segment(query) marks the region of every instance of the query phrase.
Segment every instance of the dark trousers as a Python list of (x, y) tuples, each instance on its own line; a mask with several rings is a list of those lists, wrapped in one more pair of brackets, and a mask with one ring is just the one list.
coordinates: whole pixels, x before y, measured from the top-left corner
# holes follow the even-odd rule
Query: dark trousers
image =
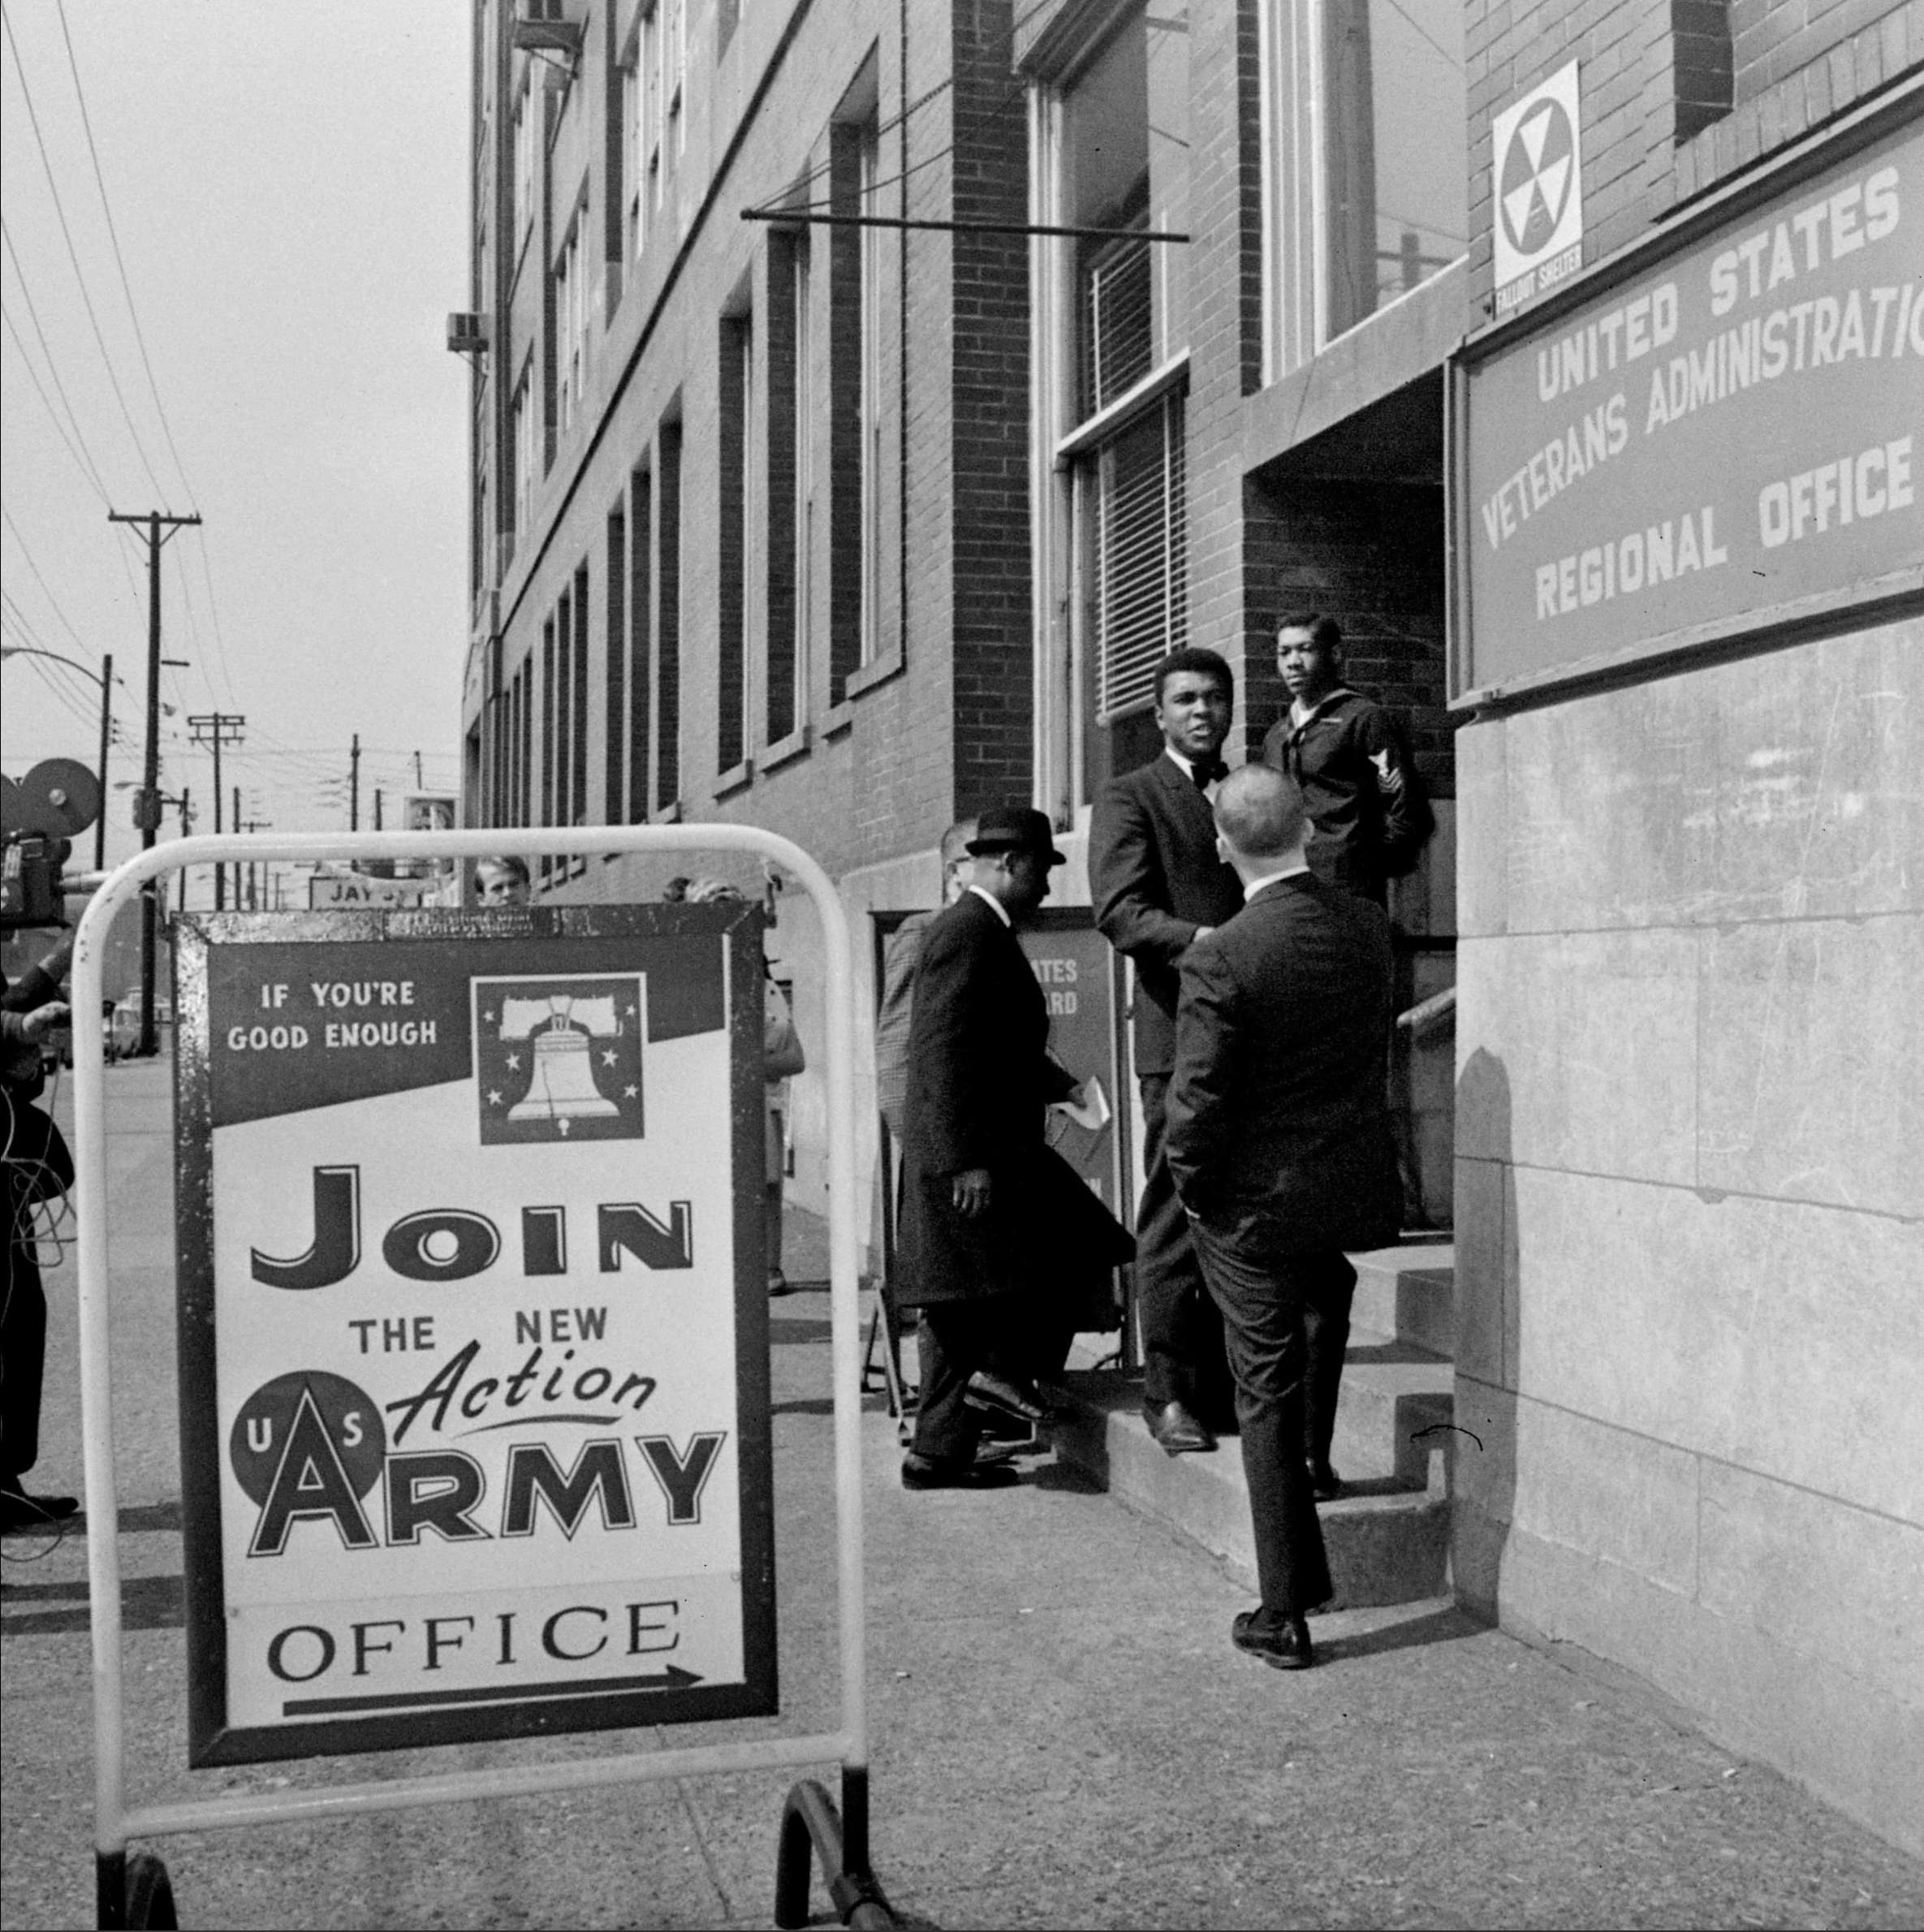
[(964, 1401), (970, 1377), (1006, 1355), (1015, 1313), (1012, 1296), (996, 1296), (933, 1304), (922, 1307), (918, 1337), (921, 1380), (912, 1449), (915, 1453), (934, 1462), (956, 1463), (972, 1460), (981, 1430), (980, 1415)]
[(1312, 1466), (1319, 1469), (1329, 1462), (1350, 1326), (1351, 1307), (1357, 1276), (1344, 1255), (1332, 1249), (1325, 1253), (1301, 1257), (1299, 1278), (1303, 1296), (1306, 1356), (1305, 1447)]
[(1222, 1234), (1196, 1223), (1196, 1244), (1210, 1292), (1223, 1314), (1229, 1361), (1234, 1374), (1242, 1455), (1248, 1482), (1261, 1598), (1260, 1625), (1273, 1628), (1326, 1602), (1334, 1593), (1304, 1451), (1308, 1369), (1305, 1318), (1309, 1283), (1327, 1276), (1331, 1257), (1322, 1254), (1276, 1259), (1253, 1257)]
[(1231, 1380), (1224, 1352), (1223, 1324), (1205, 1283), (1187, 1216), (1176, 1191), (1166, 1158), (1166, 1099), (1170, 1080), (1167, 1075), (1144, 1075), (1139, 1081), (1145, 1119), (1145, 1184), (1138, 1206), (1134, 1278), (1145, 1369), (1144, 1399), (1157, 1405), (1179, 1399), (1209, 1421), (1223, 1420), (1229, 1406)]
[(37, 1256), (28, 1244), (9, 1241), (4, 1311), (0, 1315), (0, 1484), (16, 1490), (37, 1458), (46, 1330), (46, 1304)]

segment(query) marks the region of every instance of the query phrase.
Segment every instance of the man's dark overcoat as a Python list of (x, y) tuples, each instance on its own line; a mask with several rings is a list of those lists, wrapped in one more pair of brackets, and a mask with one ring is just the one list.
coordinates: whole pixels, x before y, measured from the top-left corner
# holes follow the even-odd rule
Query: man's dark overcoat
[(1184, 1203), (1250, 1258), (1366, 1249), (1396, 1240), (1402, 1201), (1384, 1076), (1391, 1015), (1391, 945), (1387, 916), (1376, 905), (1304, 873), (1265, 886), (1236, 916), (1184, 955), (1176, 1068), (1167, 1102), (1168, 1159)]
[[(904, 1192), (899, 1300), (909, 1306), (1064, 1289), (1093, 1268), (1104, 1270), (1128, 1258), (1133, 1244), (1072, 1169), (1045, 1145), (1045, 1110), (1073, 1090), (1074, 1080), (1047, 1055), (1048, 1021), (1045, 998), (1017, 939), (979, 895), (971, 891), (934, 919), (925, 931), (914, 978), (905, 1115)], [(986, 1214), (970, 1220), (952, 1205), (951, 1176), (978, 1167), (991, 1174), (991, 1204)]]
[(1138, 1077), (1167, 1074), (1173, 1064), (1180, 960), (1201, 926), (1219, 926), (1241, 908), (1242, 897), (1236, 874), (1216, 856), (1214, 819), (1209, 800), (1170, 756), (1160, 752), (1151, 761), (1110, 782), (1091, 815), (1089, 866), (1097, 924), (1115, 949), (1134, 961), (1137, 975), (1133, 1026), (1134, 1065)]

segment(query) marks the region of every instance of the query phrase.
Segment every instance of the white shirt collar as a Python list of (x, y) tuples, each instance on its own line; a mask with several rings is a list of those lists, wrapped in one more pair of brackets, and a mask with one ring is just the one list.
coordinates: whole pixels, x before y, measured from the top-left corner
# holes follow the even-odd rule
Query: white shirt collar
[(1310, 869), (1306, 861), (1301, 861), (1283, 870), (1269, 873), (1245, 883), (1243, 889), (1245, 903), (1269, 886), (1286, 879), (1307, 873)]
[(1194, 779), (1194, 762), (1166, 744), (1164, 748), (1165, 754), (1176, 764), (1184, 777), (1193, 783)]
[(1011, 929), (1013, 924), (1006, 908), (994, 895), (979, 884), (971, 883), (967, 890), (978, 897), (991, 908), (1005, 929)]

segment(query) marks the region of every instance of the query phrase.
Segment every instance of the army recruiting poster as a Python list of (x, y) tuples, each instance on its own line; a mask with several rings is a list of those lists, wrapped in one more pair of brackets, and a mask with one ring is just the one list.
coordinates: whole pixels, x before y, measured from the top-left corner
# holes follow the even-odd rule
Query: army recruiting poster
[(673, 907), (486, 914), (379, 912), (183, 921), (179, 951), (180, 1348), (190, 1667), (190, 1762), (201, 1765), (766, 1713), (777, 1709), (764, 1256), (760, 916), (748, 908)]

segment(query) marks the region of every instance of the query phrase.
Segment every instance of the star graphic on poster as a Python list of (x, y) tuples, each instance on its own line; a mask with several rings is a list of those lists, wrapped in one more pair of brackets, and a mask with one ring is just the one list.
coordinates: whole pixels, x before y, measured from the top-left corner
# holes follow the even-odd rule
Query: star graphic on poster
[(602, 1055), (603, 1064), (609, 1067), (615, 1067), (618, 1063), (619, 1056), (613, 1050), (605, 1050)]
[(519, 1070), (520, 1064), (520, 1057), (517, 1054), (510, 1054), (505, 1056), (505, 1066), (511, 1070)]
[(623, 1010), (626, 1015), (631, 1017), (636, 1016), (638, 1010), (635, 1003), (630, 1003), (624, 1007)]
[(503, 1096), (499, 1089), (490, 1089), (487, 1096), (489, 1105), (498, 1106), (502, 1105)]
[(482, 1017), (488, 1024), (494, 1024), (496, 1020), (496, 1012), (491, 1008), (484, 1011)]
[(636, 1098), (639, 1093), (639, 1087), (631, 1084), (623, 1088), (623, 1098)]

